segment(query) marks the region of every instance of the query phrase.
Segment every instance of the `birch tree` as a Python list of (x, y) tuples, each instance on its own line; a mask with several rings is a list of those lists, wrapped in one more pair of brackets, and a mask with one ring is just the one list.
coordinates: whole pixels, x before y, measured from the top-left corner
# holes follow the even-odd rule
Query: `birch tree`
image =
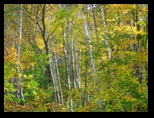
[(104, 35), (106, 42), (107, 47), (108, 46), (107, 50), (108, 48), (108, 57), (110, 60), (111, 56), (111, 51), (109, 45), (107, 31), (107, 27), (106, 29), (107, 25), (106, 27), (105, 15), (104, 11), (101, 5), (100, 6), (102, 17), (102, 21), (104, 28)]
[(89, 50), (91, 63), (93, 71), (94, 83), (94, 85), (97, 85), (98, 79), (97, 81), (96, 72), (95, 65), (92, 53), (92, 47), (90, 43), (91, 43), (91, 38), (89, 29), (86, 21), (84, 15), (82, 11), (81, 10), (81, 14), (83, 18), (84, 22), (84, 26), (86, 34), (88, 45), (89, 43)]
[[(18, 73), (20, 74), (21, 73), (20, 68), (20, 49), (21, 45), (22, 33), (22, 4), (18, 5), (20, 6), (20, 15), (19, 19), (20, 17), (19, 22), (19, 37), (18, 50)], [(20, 101), (21, 97), (24, 101), (23, 89), (22, 91), (21, 81), (21, 77), (19, 76), (17, 84), (17, 97)]]
[(148, 79), (148, 57), (148, 20), (148, 12), (147, 5), (139, 4), (140, 5), (132, 4), (107, 4), (103, 5), (89, 4), (82, 5), (68, 4), (31, 4), (21, 5), (4, 5), (4, 77), (4, 111), (39, 112), (110, 112), (114, 111), (116, 112), (123, 111), (121, 112), (147, 111), (148, 101)]

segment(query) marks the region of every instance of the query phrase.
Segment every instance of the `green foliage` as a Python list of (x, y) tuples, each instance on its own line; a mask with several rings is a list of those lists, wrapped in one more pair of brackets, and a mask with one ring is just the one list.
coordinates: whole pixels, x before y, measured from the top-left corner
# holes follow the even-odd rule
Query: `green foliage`
[[(4, 42), (5, 49), (4, 54), (4, 111), (21, 112), (68, 112), (72, 111), (77, 112), (148, 112), (148, 31), (147, 27), (148, 23), (148, 5), (142, 4), (134, 4), (94, 5), (93, 10), (91, 4), (79, 5), (70, 4), (72, 5), (62, 4), (64, 5), (45, 4), (45, 13), (43, 14), (42, 8), (43, 4), (28, 5), (28, 4), (23, 5), (22, 37), (22, 41), (18, 42), (19, 35), (18, 28), (19, 5), (6, 5), (4, 7), (4, 16), (5, 24), (4, 35), (5, 33)], [(18, 64), (18, 48), (19, 42), (21, 46), (20, 53), (20, 64)], [(17, 94), (19, 87), (22, 92), (19, 100)], [(109, 60), (109, 50), (111, 54), (111, 58)], [(98, 79), (98, 84), (93, 80)], [(87, 38), (86, 32), (90, 32)], [(103, 19), (103, 14), (105, 18), (105, 22)], [(20, 68), (20, 72), (18, 72), (18, 68)], [(19, 82), (21, 86), (17, 86)], [(87, 28), (84, 27), (86, 23)], [(49, 54), (47, 55), (47, 50)]]

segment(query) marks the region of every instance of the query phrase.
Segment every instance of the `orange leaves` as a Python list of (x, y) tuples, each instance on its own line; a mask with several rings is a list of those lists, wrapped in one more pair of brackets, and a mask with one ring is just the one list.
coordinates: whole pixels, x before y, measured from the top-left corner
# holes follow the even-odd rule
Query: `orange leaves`
[(16, 49), (12, 47), (10, 50), (6, 47), (4, 47), (4, 60), (5, 62), (9, 62), (15, 59), (17, 59), (17, 56)]
[(148, 8), (142, 8), (141, 11), (143, 12), (147, 12), (148, 10)]

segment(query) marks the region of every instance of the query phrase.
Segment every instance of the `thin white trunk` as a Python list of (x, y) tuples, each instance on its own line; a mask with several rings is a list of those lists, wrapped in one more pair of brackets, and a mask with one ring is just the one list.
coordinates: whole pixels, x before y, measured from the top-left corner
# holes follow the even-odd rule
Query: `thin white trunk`
[(57, 60), (57, 56), (55, 54), (55, 63), (57, 74), (58, 83), (60, 91), (61, 104), (64, 104), (63, 99), (63, 95), (61, 85), (59, 73), (59, 70)]
[[(88, 26), (88, 25), (84, 17), (84, 15), (81, 11), (82, 15), (82, 16), (84, 20), (84, 25), (86, 33), (88, 39), (90, 54), (91, 63), (92, 67), (94, 76), (94, 89), (96, 84), (96, 86), (98, 85), (98, 80), (96, 76), (96, 71), (94, 62), (92, 52), (92, 47), (90, 43), (91, 43), (90, 29), (89, 31)], [(86, 104), (88, 101), (88, 96), (89, 98), (88, 93), (86, 93), (85, 100)], [(100, 103), (102, 103), (100, 98), (98, 95), (99, 100), (100, 110), (102, 108), (102, 104)], [(97, 92), (98, 91), (99, 94), (99, 88), (97, 86), (96, 88)]]
[(81, 57), (81, 53), (79, 51), (77, 54), (77, 51), (75, 56), (76, 60), (76, 68), (75, 66), (76, 70), (77, 79), (76, 77), (77, 81), (77, 83), (79, 90), (81, 87), (81, 82), (80, 69), (80, 65)]
[(79, 49), (79, 51), (78, 64), (78, 85), (80, 90), (81, 82), (80, 69), (80, 65), (81, 57), (81, 53)]
[[(69, 29), (70, 23), (71, 22), (67, 21), (66, 32), (66, 41), (64, 37), (65, 46), (64, 50), (66, 63), (66, 69), (67, 73), (66, 71), (67, 77), (68, 91), (72, 90), (71, 89), (70, 76), (70, 69), (71, 71), (70, 66), (70, 60), (71, 62), (70, 58), (71, 59), (70, 44), (69, 39), (68, 41), (69, 35)], [(73, 112), (73, 102), (72, 98), (68, 101), (69, 105), (70, 111)], [(63, 7), (67, 10), (69, 10), (69, 5), (67, 4), (63, 4)]]
[[(67, 83), (68, 91), (72, 90), (71, 89), (70, 80), (69, 69), (69, 65), (68, 62), (69, 64), (68, 59), (68, 53), (67, 55), (68, 51), (67, 53), (66, 48), (64, 48), (65, 57), (66, 63), (66, 69), (67, 79)], [(68, 104), (71, 111), (73, 111), (72, 100), (72, 99), (68, 101)], [(66, 46), (66, 45), (65, 44), (65, 46)]]
[(68, 62), (69, 64), (68, 59), (67, 53), (68, 53), (66, 50), (66, 48), (64, 48), (65, 55), (66, 65), (66, 69), (67, 79), (67, 83), (68, 89), (69, 91), (71, 87), (70, 84), (70, 80), (69, 70), (69, 66)]
[(73, 102), (71, 98), (70, 103), (70, 107), (71, 105), (70, 109), (72, 113), (73, 111)]
[(96, 72), (93, 56), (92, 53), (92, 47), (90, 43), (91, 43), (91, 39), (90, 32), (88, 28), (88, 25), (84, 17), (84, 14), (82, 12), (81, 10), (81, 12), (84, 22), (84, 26), (86, 33), (87, 38), (89, 46), (90, 58), (93, 71), (94, 81), (94, 85), (96, 85), (98, 80), (97, 81)]
[[(68, 26), (69, 26), (69, 22), (67, 22), (68, 27), (67, 25), (66, 30), (66, 41), (64, 38), (65, 42), (64, 40), (65, 44), (64, 52), (65, 54), (66, 67), (67, 81), (68, 92), (69, 91), (71, 90), (70, 76), (70, 64), (69, 60), (70, 62), (70, 57), (69, 52), (70, 54), (69, 49), (69, 43), (68, 39), (69, 35), (69, 31)], [(68, 102), (70, 110), (73, 111), (72, 97)]]
[[(22, 4), (20, 4), (20, 14), (19, 27), (19, 38), (18, 51), (18, 63), (20, 63), (20, 44), (22, 37)], [(19, 73), (20, 72), (20, 68), (18, 68)]]
[(111, 56), (111, 51), (109, 45), (107, 33), (106, 25), (105, 18), (105, 14), (103, 9), (101, 5), (100, 6), (100, 7), (102, 15), (102, 21), (103, 19), (102, 23), (103, 21), (104, 30), (104, 34), (106, 42), (106, 43), (108, 47), (107, 50), (108, 48), (108, 57), (110, 60)]
[(50, 70), (51, 74), (54, 87), (54, 93), (56, 101), (57, 102), (58, 102), (56, 89), (55, 77), (53, 71), (51, 63), (52, 63), (52, 58), (49, 57), (49, 62)]
[(49, 57), (49, 62), (50, 70), (51, 74), (54, 87), (54, 91), (56, 102), (60, 103), (64, 103), (62, 102), (63, 100), (63, 96), (61, 96), (62, 94), (60, 96), (59, 89), (61, 90), (61, 85), (59, 75), (59, 71), (57, 62), (57, 58), (54, 51), (54, 41), (52, 41), (51, 44), (51, 51), (49, 49), (50, 52), (48, 53), (51, 53), (52, 50), (53, 54), (53, 60), (52, 57)]
[[(62, 102), (61, 101), (59, 93), (59, 86), (58, 81), (58, 77), (56, 69), (56, 62), (55, 61), (57, 60), (53, 59), (55, 60), (52, 65), (53, 67), (53, 72), (54, 70), (53, 74), (54, 72), (55, 84), (56, 92), (58, 100), (58, 103)], [(54, 56), (55, 58), (55, 54), (54, 52)]]
[[(20, 16), (19, 21), (19, 37), (18, 50), (18, 73), (20, 73), (20, 44), (22, 37), (22, 4), (19, 5), (20, 9), (20, 14), (19, 18)], [(19, 76), (17, 84), (17, 97), (19, 100), (21, 97), (24, 101), (24, 97), (23, 92), (21, 86), (21, 79)]]
[(73, 80), (74, 88), (76, 88), (77, 80), (75, 73), (75, 66), (74, 62), (75, 64), (74, 59), (74, 39), (72, 37), (72, 43), (71, 48), (73, 49), (71, 49), (72, 63), (72, 70)]

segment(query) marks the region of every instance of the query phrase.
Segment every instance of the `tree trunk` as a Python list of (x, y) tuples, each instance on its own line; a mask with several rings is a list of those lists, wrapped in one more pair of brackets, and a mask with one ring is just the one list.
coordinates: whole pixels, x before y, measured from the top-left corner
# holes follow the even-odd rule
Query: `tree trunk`
[(96, 36), (97, 42), (99, 41), (98, 38), (98, 36), (97, 26), (96, 21), (94, 8), (92, 3), (91, 6), (93, 15), (94, 25), (94, 27)]
[[(60, 81), (59, 68), (58, 68), (58, 59), (57, 59), (57, 56), (55, 52), (53, 52), (55, 54), (53, 55), (54, 56), (55, 71), (56, 71), (57, 76), (56, 75), (57, 79), (56, 79), (58, 82), (57, 82), (57, 86), (59, 88), (59, 91), (57, 91), (59, 97), (60, 96), (60, 100), (59, 100), (59, 103), (64, 104), (64, 102), (63, 102), (63, 93), (62, 94), (61, 81)], [(54, 48), (54, 42), (52, 44), (53, 44), (52, 46)], [(59, 94), (60, 91), (60, 94)], [(54, 51), (54, 50), (53, 51)]]
[(50, 70), (51, 74), (54, 88), (54, 93), (56, 102), (58, 102), (57, 92), (56, 85), (56, 81), (55, 83), (56, 80), (55, 75), (53, 71), (52, 64), (53, 61), (51, 57), (50, 56), (49, 61)]
[[(19, 38), (18, 51), (18, 73), (20, 73), (20, 44), (21, 46), (20, 42), (21, 44), (22, 34), (22, 4), (18, 5), (20, 6), (20, 13), (19, 26)], [(18, 77), (17, 88), (17, 98), (20, 99), (22, 98), (24, 102), (24, 97), (21, 85), (21, 77)]]
[(108, 47), (107, 50), (108, 48), (108, 57), (110, 60), (111, 56), (111, 51), (109, 45), (107, 33), (106, 27), (105, 14), (103, 9), (101, 5), (100, 6), (100, 7), (102, 15), (102, 20), (104, 28), (104, 35), (106, 42), (106, 43)]
[(91, 38), (89, 29), (86, 21), (84, 17), (84, 14), (82, 12), (81, 10), (81, 12), (84, 22), (84, 26), (86, 34), (87, 39), (89, 46), (89, 50), (91, 63), (93, 71), (94, 82), (94, 86), (97, 85), (98, 81), (96, 75), (96, 71), (93, 57), (92, 52)]
[[(142, 76), (140, 70), (141, 66), (140, 63), (142, 62), (139, 62), (139, 65), (135, 65), (135, 71), (136, 69), (135, 75), (138, 79), (138, 80), (140, 84), (142, 80)], [(139, 6), (140, 5), (136, 5), (136, 10), (135, 14), (136, 12), (135, 16), (136, 18), (135, 19), (137, 31), (140, 31), (140, 25), (138, 24), (139, 20), (138, 16)], [(135, 51), (138, 53), (140, 53), (140, 46), (139, 42), (141, 38), (141, 35), (139, 34), (137, 34), (136, 38), (137, 42), (135, 46)]]

